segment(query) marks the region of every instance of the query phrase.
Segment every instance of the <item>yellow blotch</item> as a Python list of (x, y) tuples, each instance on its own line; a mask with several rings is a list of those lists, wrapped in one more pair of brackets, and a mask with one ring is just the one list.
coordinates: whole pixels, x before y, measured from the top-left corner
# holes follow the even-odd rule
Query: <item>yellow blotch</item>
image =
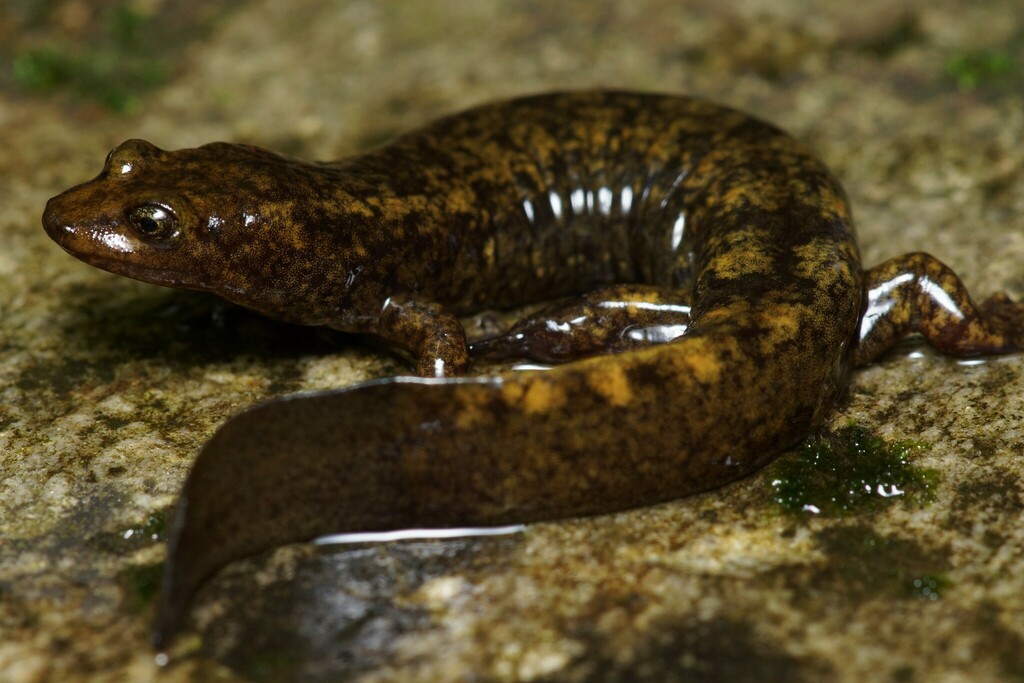
[(414, 195), (400, 198), (388, 197), (380, 202), (380, 206), (386, 217), (399, 220), (413, 211), (423, 211), (426, 207), (426, 199), (421, 195)]
[(454, 419), (457, 428), (464, 430), (472, 427), (493, 417), (488, 411), (484, 410), (481, 404), (474, 399), (460, 401), (458, 411)]
[(353, 198), (346, 198), (344, 204), (349, 212), (354, 213), (358, 213), (361, 217), (368, 218), (374, 218), (374, 213), (367, 204), (361, 201), (357, 201)]
[(742, 200), (746, 198), (751, 193), (744, 187), (733, 187), (724, 193), (721, 197), (721, 202), (727, 206), (739, 203)]
[(365, 247), (360, 243), (355, 243), (353, 246), (353, 250), (357, 259), (362, 260), (367, 258), (369, 254)]
[(606, 399), (613, 406), (624, 406), (629, 404), (633, 397), (631, 385), (621, 365), (614, 363), (609, 363), (593, 369), (587, 377), (587, 382), (595, 391)]
[(472, 193), (468, 192), (462, 188), (454, 187), (447, 192), (446, 201), (449, 210), (460, 212), (466, 212), (471, 211), (475, 204), (475, 198)]
[[(844, 262), (834, 262), (837, 246), (833, 240), (817, 239), (795, 249), (794, 253), (798, 258), (798, 265), (795, 272), (799, 277), (812, 279), (820, 283), (820, 286), (840, 280), (853, 278), (849, 265)], [(855, 256), (840, 247), (841, 255), (855, 261)]]
[(511, 384), (506, 384), (502, 391), (510, 404), (519, 406), (528, 414), (542, 413), (560, 408), (566, 404), (567, 400), (564, 388), (549, 378), (543, 376), (526, 379), (521, 385)]
[[(719, 381), (725, 365), (719, 356), (720, 346), (725, 340), (720, 338), (712, 339), (701, 337), (693, 337), (684, 342), (680, 351), (686, 351), (663, 355), (664, 362), (675, 366), (675, 371), (684, 376), (690, 374), (699, 382), (707, 384), (714, 384)], [(720, 318), (729, 319), (731, 313), (726, 309), (721, 309), (701, 318), (702, 325), (714, 325), (714, 318)], [(735, 340), (730, 344), (735, 347)], [(668, 347), (673, 345), (664, 345)]]
[(713, 384), (717, 383), (722, 373), (723, 365), (721, 361), (712, 353), (694, 353), (686, 355), (683, 359), (698, 381), (705, 384)]
[(830, 256), (834, 247), (834, 243), (815, 239), (794, 249), (794, 254), (798, 257), (796, 274), (800, 277), (807, 278), (813, 278), (820, 277), (821, 263), (826, 256)]
[(523, 383), (510, 381), (502, 384), (502, 395), (505, 402), (510, 405), (517, 403), (521, 398), (525, 390)]
[(796, 337), (800, 329), (802, 318), (808, 314), (805, 307), (786, 304), (777, 304), (760, 313), (763, 326), (772, 330), (772, 334), (767, 338), (766, 343), (770, 346), (777, 344), (782, 340)]
[(754, 273), (772, 273), (775, 264), (772, 258), (754, 245), (745, 245), (741, 243), (731, 246), (731, 250), (725, 255), (717, 257), (709, 264), (709, 268), (719, 277), (731, 279)]
[(843, 198), (830, 189), (824, 187), (821, 191), (821, 200), (824, 207), (836, 215), (843, 219), (849, 219), (849, 209), (848, 205)]

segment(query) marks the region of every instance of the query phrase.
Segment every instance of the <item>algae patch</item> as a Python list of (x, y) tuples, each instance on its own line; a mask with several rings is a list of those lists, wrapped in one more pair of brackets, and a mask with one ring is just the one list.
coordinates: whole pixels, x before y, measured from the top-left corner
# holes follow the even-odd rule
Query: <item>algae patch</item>
[(52, 103), (55, 95), (66, 95), (68, 100), (98, 104), (115, 113), (131, 113), (139, 108), (147, 95), (165, 84), (175, 74), (189, 46), (207, 36), (220, 20), (240, 4), (226, 0), (161, 0), (157, 2), (132, 0), (105, 0), (101, 2), (14, 2), (27, 7), (10, 11), (0, 10), (0, 34), (10, 39), (0, 45), (0, 58), (14, 82), (23, 89), (45, 95)]
[(139, 94), (164, 83), (170, 75), (170, 67), (152, 47), (153, 24), (148, 17), (128, 6), (116, 7), (106, 16), (103, 39), (95, 41), (98, 47), (82, 51), (69, 51), (64, 46), (50, 45), (30, 49), (17, 56), (12, 63), (13, 76), (22, 86), (38, 92), (48, 92), (59, 89), (70, 91), (80, 98), (93, 100), (116, 112), (128, 112), (139, 105)]
[(151, 514), (140, 524), (132, 526), (122, 531), (120, 535), (123, 540), (127, 542), (137, 542), (144, 543), (157, 542), (165, 540), (166, 523), (170, 510), (165, 509)]
[(777, 460), (769, 472), (773, 502), (789, 514), (807, 513), (838, 517), (879, 509), (897, 500), (910, 504), (923, 504), (932, 500), (938, 479), (937, 471), (915, 466), (911, 462), (916, 454), (926, 449), (923, 444), (896, 440), (886, 441), (859, 425), (851, 424), (824, 436), (807, 439), (794, 451)]
[(951, 584), (950, 580), (943, 574), (934, 575), (926, 574), (911, 579), (908, 589), (910, 595), (919, 599), (933, 601), (938, 600)]
[(258, 682), (271, 681), (280, 681), (293, 680), (292, 676), (296, 670), (296, 657), (285, 649), (276, 650), (272, 649), (258, 652), (242, 671), (253, 680)]
[[(129, 565), (118, 573), (118, 582), (121, 586), (123, 597), (122, 603), (131, 613), (140, 613), (149, 608), (159, 592), (163, 577), (164, 563), (162, 562)], [(140, 523), (129, 527), (114, 534), (103, 535), (97, 539), (97, 545), (103, 550), (125, 554), (139, 547), (148, 546), (165, 540), (167, 510), (161, 510), (148, 516)]]
[(829, 559), (828, 563), (817, 575), (812, 583), (820, 587), (829, 586), (831, 590), (858, 602), (873, 598), (882, 598), (936, 602), (946, 596), (953, 586), (947, 574), (949, 567), (948, 551), (943, 548), (926, 548), (913, 539), (882, 535), (866, 525), (844, 525), (823, 530), (815, 535), (818, 543)]
[[(754, 619), (744, 620), (725, 615), (699, 616), (695, 614), (685, 614), (672, 618), (662, 617), (651, 622), (644, 630), (634, 629), (637, 633), (605, 634), (588, 623), (580, 625), (572, 640), (583, 644), (582, 650), (563, 666), (532, 680), (538, 683), (581, 683), (602, 682), (659, 683), (679, 681), (788, 681), (793, 682), (834, 680), (837, 674), (829, 662), (812, 654), (793, 655), (785, 644), (761, 634)], [(616, 647), (616, 638), (625, 638), (626, 647)]]
[(99, 551), (114, 554), (127, 554), (141, 547), (146, 547), (166, 540), (166, 534), (167, 518), (170, 513), (170, 509), (164, 509), (152, 513), (139, 523), (113, 532), (101, 532), (94, 535), (90, 538), (90, 544)]
[(945, 75), (954, 81), (960, 90), (971, 91), (985, 85), (992, 85), (1009, 78), (1015, 69), (1015, 60), (1009, 53), (996, 51), (979, 51), (957, 54), (950, 58), (944, 66)]
[(138, 613), (145, 611), (155, 599), (161, 586), (163, 573), (163, 562), (159, 563), (131, 566), (120, 572), (118, 576), (124, 594), (124, 604), (131, 613)]

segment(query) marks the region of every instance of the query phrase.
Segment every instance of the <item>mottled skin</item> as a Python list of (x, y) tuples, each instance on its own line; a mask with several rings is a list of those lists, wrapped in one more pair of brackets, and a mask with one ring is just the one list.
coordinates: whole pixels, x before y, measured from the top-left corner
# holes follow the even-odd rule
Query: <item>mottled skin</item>
[(729, 109), (686, 98), (615, 92), (546, 95), (487, 105), (436, 122), (375, 151), (330, 164), (310, 164), (251, 147), (219, 143), (171, 153), (134, 140), (115, 148), (98, 178), (50, 200), (43, 221), (51, 237), (89, 264), (150, 282), (209, 291), (278, 319), (378, 335), (414, 354), (421, 376), (459, 374), (470, 358), (457, 314), (595, 291), (525, 321), (504, 336), (475, 345), (479, 356), (525, 355), (558, 362), (610, 349), (621, 351), (536, 371), (481, 378), (396, 378), (272, 401), (233, 418), (203, 448), (185, 484), (171, 537), (156, 639), (163, 646), (179, 628), (197, 585), (227, 562), (276, 546), (334, 532), (523, 522), (606, 512), (664, 501), (723, 484), (761, 467), (820, 423), (844, 389), (852, 364), (869, 362), (907, 332), (919, 331), (945, 351), (961, 354), (998, 353), (1021, 348), (1021, 307), (997, 296), (976, 310), (956, 277), (932, 257), (917, 254), (862, 273), (849, 207), (839, 184), (806, 148), (771, 125)]

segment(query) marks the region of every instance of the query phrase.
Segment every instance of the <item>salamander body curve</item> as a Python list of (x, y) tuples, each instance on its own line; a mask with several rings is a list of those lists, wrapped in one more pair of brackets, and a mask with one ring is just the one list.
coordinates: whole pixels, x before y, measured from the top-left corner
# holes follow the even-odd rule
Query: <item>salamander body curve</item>
[[(219, 143), (170, 152), (133, 139), (113, 150), (99, 176), (50, 200), (42, 222), (53, 239), (87, 264), (156, 284), (208, 291), (277, 319), (379, 336), (414, 356), (418, 374), (270, 401), (230, 419), (202, 449), (184, 486), (171, 534), (155, 640), (163, 647), (180, 627), (199, 583), (229, 562), (276, 546), (338, 532), (525, 522), (601, 513), (661, 502), (716, 487), (758, 469), (821, 423), (845, 388), (852, 366), (870, 361), (906, 333), (920, 332), (943, 351), (965, 356), (1020, 349), (1022, 308), (1000, 294), (975, 307), (950, 269), (926, 254), (912, 254), (863, 272), (845, 191), (805, 146), (768, 123), (725, 107), (682, 97), (596, 90), (542, 95), (488, 104), (434, 122), (373, 151), (331, 163), (309, 163), (250, 146)], [(557, 298), (558, 303), (493, 339), (468, 345), (457, 315)], [(546, 371), (461, 378), (472, 358), (522, 356), (560, 363)]]

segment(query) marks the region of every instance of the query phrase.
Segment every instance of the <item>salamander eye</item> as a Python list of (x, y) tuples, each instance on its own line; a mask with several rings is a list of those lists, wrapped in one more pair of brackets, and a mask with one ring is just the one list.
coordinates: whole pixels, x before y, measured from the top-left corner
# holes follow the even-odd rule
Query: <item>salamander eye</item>
[(131, 226), (139, 235), (148, 241), (157, 241), (164, 242), (174, 238), (178, 235), (178, 221), (172, 210), (167, 207), (157, 204), (145, 204), (130, 209), (128, 213), (128, 219)]

